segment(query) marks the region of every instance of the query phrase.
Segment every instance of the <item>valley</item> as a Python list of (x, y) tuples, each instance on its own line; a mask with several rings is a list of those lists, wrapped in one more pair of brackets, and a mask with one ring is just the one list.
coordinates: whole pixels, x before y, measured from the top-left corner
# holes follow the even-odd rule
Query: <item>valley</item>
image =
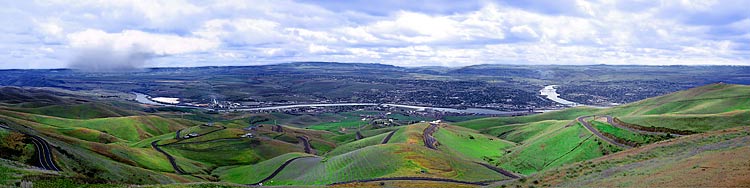
[[(184, 105), (182, 96), (179, 105), (154, 102), (148, 94), (107, 90), (93, 96), (88, 91), (41, 87), (20, 87), (8, 86), (0, 88), (0, 137), (3, 141), (0, 186), (18, 186), (22, 184), (49, 185), (127, 187), (133, 185), (148, 187), (190, 187), (303, 186), (360, 187), (364, 186), (469, 187), (624, 186), (633, 185), (634, 178), (646, 178), (649, 186), (670, 185), (668, 176), (683, 175), (689, 170), (680, 170), (678, 160), (693, 165), (686, 168), (714, 174), (731, 173), (737, 175), (728, 177), (706, 176), (679, 184), (686, 186), (714, 185), (711, 181), (732, 179), (728, 185), (740, 185), (747, 170), (739, 166), (747, 162), (739, 158), (724, 158), (721, 154), (747, 155), (750, 119), (750, 85), (715, 83), (615, 106), (599, 107), (549, 99), (551, 106), (518, 111), (476, 107), (481, 110), (503, 113), (464, 112), (475, 107), (465, 108), (382, 103), (299, 103), (276, 106), (269, 104), (254, 108)], [(538, 86), (541, 93), (553, 86)], [(555, 91), (549, 91), (547, 96), (556, 96)], [(542, 101), (546, 96), (536, 94)]]

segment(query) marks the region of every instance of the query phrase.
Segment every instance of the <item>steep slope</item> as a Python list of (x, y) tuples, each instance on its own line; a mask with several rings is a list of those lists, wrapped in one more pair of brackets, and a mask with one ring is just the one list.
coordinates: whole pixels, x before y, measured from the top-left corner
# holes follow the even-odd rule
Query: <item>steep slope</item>
[(580, 162), (549, 170), (529, 177), (523, 181), (517, 181), (505, 186), (523, 185), (528, 186), (577, 187), (743, 187), (750, 184), (750, 162), (744, 156), (750, 155), (750, 127), (737, 127), (728, 129), (687, 136), (628, 150), (596, 159)]

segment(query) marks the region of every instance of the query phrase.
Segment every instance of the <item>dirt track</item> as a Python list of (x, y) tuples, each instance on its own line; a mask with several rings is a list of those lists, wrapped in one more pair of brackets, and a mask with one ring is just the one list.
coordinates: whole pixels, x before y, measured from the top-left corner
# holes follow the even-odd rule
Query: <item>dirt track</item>
[[(635, 129), (625, 126), (622, 125), (616, 122), (615, 122), (613, 117), (608, 115), (601, 116), (604, 117), (607, 119), (607, 123), (613, 126), (623, 129), (628, 130), (632, 132), (635, 132), (643, 134), (658, 135), (662, 135), (671, 134), (669, 133), (661, 132), (656, 132), (641, 130)], [(672, 134), (670, 135), (679, 136), (683, 136), (685, 135), (671, 133)]]
[(364, 138), (364, 137), (359, 130), (358, 132), (357, 130), (356, 135), (356, 140), (359, 140)]
[(299, 156), (301, 157), (296, 157), (288, 160), (286, 161), (273, 172), (272, 174), (256, 183), (252, 184), (247, 184), (250, 185), (258, 185), (273, 178), (277, 175), (287, 166), (291, 163), (298, 159), (305, 158), (316, 157), (318, 156)]
[(437, 141), (433, 136), (432, 134), (437, 131), (438, 125), (439, 124), (435, 124), (431, 123), (430, 124), (423, 132), (423, 138), (425, 146), (429, 148), (434, 150), (438, 150), (436, 145)]
[(177, 165), (175, 160), (174, 157), (159, 148), (157, 142), (161, 141), (160, 140), (156, 140), (156, 141), (151, 142), (151, 146), (156, 150), (166, 156), (173, 168), (177, 174), (188, 174), (184, 171)]
[(304, 149), (305, 153), (312, 154), (312, 149), (308, 139), (307, 136), (297, 136), (297, 138), (301, 140), (304, 147)]
[(605, 141), (611, 144), (627, 149), (632, 148), (631, 146), (620, 143), (617, 142), (603, 135), (588, 122), (584, 120), (586, 119), (584, 118), (588, 118), (593, 116), (582, 116), (575, 119), (582, 124), (582, 125), (596, 136)]
[(383, 140), (381, 143), (382, 144), (387, 144), (391, 138), (398, 130), (398, 129), (391, 131)]
[(521, 178), (519, 176), (511, 172), (495, 166), (483, 163), (476, 162), (476, 163), (481, 165), (487, 168), (504, 175), (513, 179)]

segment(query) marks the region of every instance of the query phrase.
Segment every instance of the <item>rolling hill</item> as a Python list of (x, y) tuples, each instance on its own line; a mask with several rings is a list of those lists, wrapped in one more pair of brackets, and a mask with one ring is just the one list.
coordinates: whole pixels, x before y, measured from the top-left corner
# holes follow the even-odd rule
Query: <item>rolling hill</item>
[[(0, 186), (19, 186), (24, 182), (42, 186), (47, 185), (124, 187), (130, 185), (165, 187), (230, 187), (262, 184), (281, 186), (427, 186), (431, 187), (522, 186), (526, 187), (549, 186), (581, 187), (640, 186), (731, 186), (746, 185), (750, 169), (746, 159), (732, 156), (745, 156), (750, 153), (750, 85), (712, 84), (609, 108), (578, 107), (528, 116), (483, 118), (454, 123), (427, 122), (385, 127), (363, 126), (355, 130), (342, 128), (360, 127), (362, 111), (315, 116), (282, 114), (246, 115), (211, 115), (218, 121), (204, 122), (117, 107), (115, 101), (68, 95), (46, 95), (38, 91), (9, 90), (8, 96), (16, 96), (0, 105), (0, 139), (7, 142), (0, 146), (3, 151), (0, 157), (17, 160), (0, 159)], [(60, 171), (38, 169), (33, 156), (48, 153)], [(42, 106), (18, 105), (36, 99), (49, 102)], [(108, 115), (69, 115), (103, 109)], [(49, 143), (49, 150), (37, 147), (39, 137)], [(71, 104), (96, 106), (65, 111)], [(690, 177), (678, 184), (668, 184), (677, 177)], [(64, 102), (78, 97), (86, 103)], [(47, 115), (52, 108), (57, 114)]]

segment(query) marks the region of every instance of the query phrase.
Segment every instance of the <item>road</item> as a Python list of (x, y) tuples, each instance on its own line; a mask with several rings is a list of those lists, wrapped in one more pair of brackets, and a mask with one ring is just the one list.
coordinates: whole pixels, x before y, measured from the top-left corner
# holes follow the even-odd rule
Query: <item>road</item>
[(358, 132), (357, 130), (356, 135), (356, 140), (359, 140), (364, 138), (364, 137), (359, 130)]
[[(658, 135), (662, 135), (671, 134), (669, 133), (660, 132), (656, 132), (641, 130), (635, 129), (625, 126), (622, 125), (616, 122), (615, 122), (613, 117), (608, 115), (601, 116), (604, 117), (607, 119), (607, 123), (613, 126), (623, 129), (628, 130), (632, 132), (635, 132), (643, 134)], [(672, 132), (672, 135), (677, 136), (682, 136), (684, 135), (677, 134), (673, 134)]]
[(387, 144), (391, 138), (398, 130), (398, 129), (391, 131), (383, 140), (381, 143), (382, 144)]
[(178, 140), (182, 139), (182, 136), (181, 138), (180, 134), (182, 130), (182, 129), (178, 130), (177, 130), (175, 135), (175, 139)]
[(297, 138), (301, 140), (304, 147), (304, 149), (305, 153), (312, 154), (312, 149), (308, 139), (307, 136), (297, 136)]
[(503, 169), (496, 166), (491, 165), (483, 163), (475, 162), (476, 163), (481, 165), (487, 168), (499, 173), (503, 175), (511, 178), (514, 179), (520, 178), (521, 177), (509, 171)]
[(156, 150), (166, 156), (173, 168), (177, 174), (188, 174), (184, 171), (177, 165), (175, 160), (174, 157), (159, 148), (157, 142), (161, 141), (160, 140), (156, 140), (156, 141), (151, 142), (151, 146)]
[(251, 185), (258, 185), (273, 178), (277, 175), (287, 166), (291, 163), (298, 159), (314, 157), (318, 157), (316, 156), (300, 156), (288, 160), (286, 161), (280, 166), (270, 175), (262, 180), (259, 181), (259, 182), (252, 184), (248, 184)]
[(425, 146), (429, 148), (434, 150), (438, 150), (436, 145), (437, 141), (433, 136), (432, 134), (437, 131), (438, 125), (439, 124), (430, 123), (430, 125), (426, 128), (425, 129), (423, 133), (423, 137)]
[(596, 136), (605, 141), (611, 144), (627, 149), (631, 148), (633, 147), (620, 143), (616, 142), (613, 140), (603, 135), (588, 122), (584, 119), (593, 116), (582, 116), (577, 118), (575, 119), (582, 124), (582, 125)]
[(59, 167), (57, 167), (54, 161), (50, 147), (48, 142), (44, 139), (38, 136), (24, 133), (10, 128), (10, 127), (4, 125), (0, 125), (0, 128), (6, 129), (12, 131), (18, 132), (25, 135), (30, 137), (34, 146), (36, 150), (37, 161), (40, 165), (40, 167), (46, 170), (57, 171), (61, 171)]

